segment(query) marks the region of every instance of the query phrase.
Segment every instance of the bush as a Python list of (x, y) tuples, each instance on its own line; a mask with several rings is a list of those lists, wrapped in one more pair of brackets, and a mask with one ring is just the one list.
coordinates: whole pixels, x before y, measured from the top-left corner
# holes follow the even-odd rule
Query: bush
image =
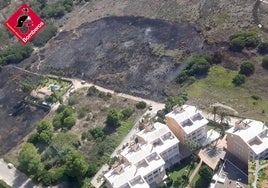
[(76, 104), (78, 104), (78, 99), (73, 97), (71, 98), (69, 98), (68, 101), (68, 105), (72, 106)]
[(261, 100), (261, 97), (257, 95), (252, 95), (251, 98), (255, 100)]
[(255, 66), (253, 62), (247, 61), (245, 62), (244, 62), (241, 64), (239, 74), (242, 74), (246, 76), (249, 76), (253, 74), (255, 70)]
[(94, 86), (92, 86), (88, 89), (87, 94), (89, 96), (94, 96), (98, 94), (99, 92), (99, 90)]
[(176, 80), (177, 83), (181, 84), (189, 79), (189, 75), (187, 74), (189, 74), (187, 70), (182, 71), (177, 77)]
[(133, 114), (134, 110), (130, 108), (126, 108), (121, 112), (123, 116), (123, 119), (126, 120)]
[(110, 109), (107, 114), (106, 121), (106, 122), (108, 126), (116, 127), (120, 125), (120, 121), (122, 117), (122, 116), (121, 112), (117, 109)]
[(208, 72), (210, 68), (210, 64), (209, 61), (212, 61), (211, 58), (203, 55), (196, 55), (192, 57), (191, 57), (185, 61), (188, 63), (188, 64), (185, 70), (184, 70), (177, 76), (176, 81), (177, 83), (181, 84), (187, 81), (194, 81), (195, 79), (195, 77), (207, 75)]
[(268, 52), (268, 41), (266, 42), (259, 43), (261, 44), (258, 46), (258, 52), (262, 54), (267, 54)]
[(69, 129), (70, 129), (75, 125), (76, 121), (76, 120), (72, 115), (67, 117), (66, 117), (63, 122), (63, 127)]
[(263, 58), (262, 65), (265, 69), (268, 69), (268, 55), (265, 55)]
[(101, 127), (97, 127), (95, 128), (89, 130), (89, 131), (92, 136), (95, 140), (98, 139), (103, 140), (104, 138), (104, 132), (102, 128)]
[(205, 165), (206, 166), (201, 166), (199, 173), (201, 177), (207, 180), (210, 180), (211, 179), (213, 174), (213, 170), (209, 167)]
[(190, 71), (191, 74), (197, 76), (206, 75), (208, 73), (210, 66), (209, 62), (203, 57), (202, 56), (200, 57), (196, 57), (194, 60), (195, 63), (191, 66)]
[(232, 82), (235, 86), (239, 86), (243, 84), (244, 82), (245, 84), (246, 76), (242, 74), (237, 74), (234, 78)]
[(145, 109), (147, 104), (145, 103), (147, 102), (141, 101), (137, 103), (136, 106), (137, 109)]
[(230, 43), (231, 49), (235, 50), (236, 51), (240, 51), (245, 47), (251, 47), (255, 48), (256, 47), (260, 44), (261, 40), (257, 33), (252, 31), (242, 31), (244, 32), (239, 32), (235, 34), (230, 37)]

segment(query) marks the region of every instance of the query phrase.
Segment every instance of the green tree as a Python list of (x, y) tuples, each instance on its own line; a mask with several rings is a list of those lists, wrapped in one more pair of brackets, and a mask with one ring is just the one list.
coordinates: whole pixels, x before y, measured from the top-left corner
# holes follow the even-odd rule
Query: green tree
[(34, 145), (30, 143), (26, 143), (22, 148), (19, 154), (18, 160), (19, 162), (19, 167), (20, 169), (28, 174), (35, 174), (38, 170), (42, 169), (41, 160), (40, 156), (37, 149)]
[(265, 69), (268, 69), (268, 55), (265, 55), (263, 58), (262, 65)]
[(206, 165), (202, 165), (200, 168), (199, 173), (201, 177), (202, 178), (208, 180), (210, 180), (211, 179), (213, 174), (213, 170), (209, 167)]
[(123, 112), (121, 112), (123, 116), (123, 119), (126, 120), (133, 114), (134, 110), (130, 108), (125, 108), (125, 109), (121, 111)]
[(232, 82), (235, 86), (239, 86), (243, 84), (243, 82), (244, 84), (246, 80), (246, 76), (242, 74), (238, 74), (233, 78)]
[(122, 117), (122, 115), (118, 109), (110, 109), (107, 114), (106, 121), (107, 125), (109, 126), (116, 127), (120, 125), (120, 121)]
[(75, 125), (76, 121), (75, 117), (71, 115), (67, 117), (66, 117), (63, 122), (63, 126), (68, 129), (70, 129)]
[(91, 88), (90, 86), (87, 92), (87, 95), (90, 96), (96, 96), (99, 92), (99, 91), (95, 86), (91, 86)]
[(62, 127), (62, 121), (61, 123), (62, 115), (63, 114), (56, 114), (53, 119), (53, 125), (56, 130)]
[(230, 37), (230, 43), (231, 49), (232, 49), (236, 51), (240, 51), (245, 47), (251, 47), (255, 48), (256, 47), (260, 44), (261, 40), (257, 33), (253, 31), (242, 31), (244, 32), (239, 32), (231, 36)]
[(78, 180), (82, 180), (83, 176), (84, 178), (86, 174), (88, 169), (88, 164), (83, 157), (78, 151), (70, 151), (66, 158), (66, 173), (68, 176), (77, 178)]
[(44, 120), (40, 122), (37, 125), (37, 131), (38, 139), (41, 143), (45, 143), (47, 144), (51, 142), (53, 134), (52, 126), (51, 126), (50, 122)]
[(258, 47), (258, 52), (262, 54), (267, 54), (268, 52), (268, 41), (260, 43), (260, 45)]
[(146, 107), (146, 102), (142, 101), (141, 101), (137, 103), (136, 106), (137, 109), (145, 109)]
[(241, 64), (239, 73), (245, 75), (245, 76), (249, 76), (253, 74), (255, 70), (255, 66), (253, 62), (247, 61), (245, 62), (244, 62)]
[(201, 56), (200, 57), (196, 57), (194, 60), (194, 64), (191, 66), (190, 70), (190, 74), (197, 75), (197, 76), (206, 75), (208, 72), (210, 68), (210, 64), (209, 63), (205, 58), (206, 57)]
[(92, 136), (95, 140), (99, 138), (99, 139), (103, 140), (104, 136), (104, 132), (102, 128), (101, 127), (98, 127), (94, 128), (89, 130), (89, 131)]

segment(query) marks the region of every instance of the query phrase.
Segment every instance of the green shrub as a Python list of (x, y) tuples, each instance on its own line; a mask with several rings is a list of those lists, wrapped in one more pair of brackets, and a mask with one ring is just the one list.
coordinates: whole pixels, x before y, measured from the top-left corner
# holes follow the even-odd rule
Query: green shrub
[(101, 127), (97, 127), (95, 128), (89, 130), (89, 131), (92, 136), (95, 140), (98, 139), (103, 140), (104, 138), (104, 132), (102, 128)]
[(243, 82), (244, 84), (246, 80), (246, 76), (242, 74), (237, 74), (232, 81), (232, 82), (235, 86), (239, 86), (243, 84)]
[(74, 118), (71, 114), (70, 116), (66, 117), (63, 122), (63, 127), (69, 129), (70, 129), (75, 125), (76, 121), (75, 116)]
[(255, 70), (255, 66), (253, 62), (247, 61), (245, 62), (244, 62), (241, 64), (239, 74), (242, 74), (246, 76), (249, 76), (253, 74)]
[(72, 106), (76, 104), (78, 104), (78, 99), (73, 97), (71, 98), (69, 98), (68, 101), (68, 105)]
[(109, 126), (116, 127), (120, 125), (120, 121), (122, 117), (122, 116), (121, 112), (117, 109), (110, 109), (107, 114), (106, 120), (106, 124)]
[(145, 109), (147, 104), (145, 103), (147, 102), (141, 101), (137, 103), (136, 106), (137, 109)]
[(203, 57), (201, 56), (202, 57), (197, 57), (194, 59), (194, 63), (191, 67), (189, 71), (190, 71), (190, 74), (193, 75), (197, 76), (206, 75), (208, 73), (210, 66), (209, 62)]
[(210, 57), (202, 55), (196, 55), (194, 56), (189, 58), (185, 60), (188, 64), (185, 70), (184, 70), (177, 76), (176, 81), (177, 83), (181, 84), (187, 81), (195, 82), (195, 77), (207, 75), (208, 72), (210, 68), (210, 64), (209, 61), (212, 61)]
[(257, 95), (256, 96), (255, 94), (251, 96), (252, 99), (257, 100), (261, 100), (261, 97)]
[(189, 79), (189, 75), (187, 74), (189, 74), (187, 70), (182, 71), (177, 77), (176, 80), (177, 83), (181, 84)]
[(134, 110), (130, 108), (126, 108), (121, 112), (123, 116), (124, 121), (125, 120), (127, 119), (133, 114)]
[(89, 96), (94, 96), (98, 94), (99, 92), (99, 90), (94, 86), (92, 86), (88, 89), (87, 94)]
[(261, 40), (257, 33), (253, 31), (242, 31), (244, 32), (239, 32), (231, 36), (230, 37), (230, 43), (231, 49), (232, 49), (236, 51), (240, 51), (245, 47), (251, 47), (255, 48), (256, 47), (260, 44)]
[(260, 43), (260, 45), (258, 47), (258, 52), (262, 54), (267, 54), (268, 52), (268, 41)]
[(262, 65), (265, 69), (268, 69), (268, 55), (265, 55), (263, 58)]

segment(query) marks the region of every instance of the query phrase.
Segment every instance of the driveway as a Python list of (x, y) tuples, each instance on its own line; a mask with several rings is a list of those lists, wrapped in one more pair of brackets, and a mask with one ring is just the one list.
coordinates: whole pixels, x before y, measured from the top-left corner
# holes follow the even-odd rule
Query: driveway
[(6, 182), (6, 183), (12, 187), (17, 188), (31, 188), (35, 187), (38, 188), (33, 183), (26, 175), (19, 171), (14, 167), (10, 169), (8, 167), (6, 161), (5, 163), (3, 159), (0, 159), (0, 179), (1, 179)]

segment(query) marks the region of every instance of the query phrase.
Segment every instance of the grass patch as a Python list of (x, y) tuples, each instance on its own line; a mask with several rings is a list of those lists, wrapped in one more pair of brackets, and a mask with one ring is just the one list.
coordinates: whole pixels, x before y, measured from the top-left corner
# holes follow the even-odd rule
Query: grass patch
[(169, 175), (173, 182), (172, 187), (177, 187), (176, 183), (179, 179), (179, 184), (180, 182), (180, 181), (184, 175), (189, 178), (193, 172), (196, 167), (198, 163), (197, 161), (192, 160), (189, 158), (187, 159), (180, 162), (182, 163), (174, 165), (175, 166), (168, 171)]
[[(205, 164), (201, 164), (203, 165), (201, 166), (198, 173), (196, 174), (191, 183), (191, 187), (200, 188), (202, 188), (209, 187), (209, 183), (210, 184), (213, 173), (213, 170)], [(202, 168), (207, 168), (209, 171), (210, 172), (206, 171), (206, 174), (201, 175)], [(204, 171), (203, 172), (204, 174)]]
[(208, 109), (211, 103), (219, 102), (227, 105), (236, 109), (242, 117), (249, 117), (254, 119), (258, 119), (264, 121), (268, 121), (266, 113), (268, 112), (268, 100), (256, 101), (250, 96), (257, 95), (262, 99), (266, 97), (266, 93), (256, 92), (255, 84), (257, 83), (253, 81), (255, 74), (247, 80), (245, 84), (241, 87), (237, 87), (233, 85), (232, 81), (238, 71), (232, 71), (228, 70), (221, 66), (213, 66), (210, 70), (207, 77), (196, 81), (185, 89), (188, 94), (190, 102), (194, 102), (198, 99), (203, 99), (197, 101), (200, 105), (208, 108), (205, 110), (211, 111), (211, 109)]

